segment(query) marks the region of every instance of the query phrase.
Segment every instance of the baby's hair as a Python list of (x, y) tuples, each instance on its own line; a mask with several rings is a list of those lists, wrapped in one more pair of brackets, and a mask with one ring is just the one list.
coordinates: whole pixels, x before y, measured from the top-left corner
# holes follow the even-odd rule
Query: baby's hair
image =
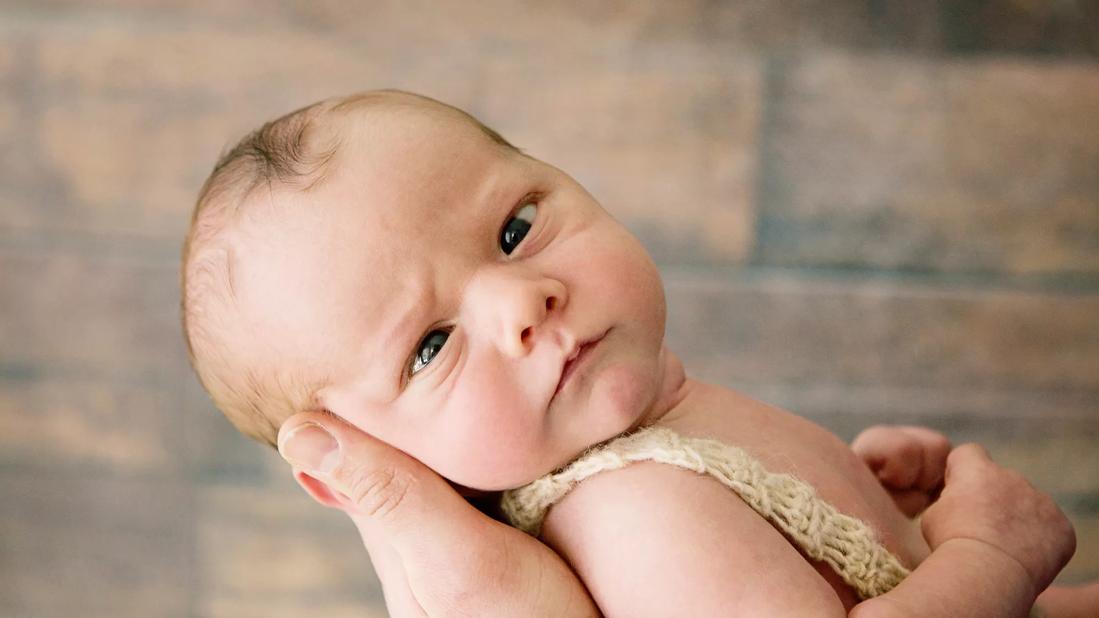
[(463, 111), (425, 96), (396, 90), (379, 90), (319, 101), (264, 124), (221, 155), (200, 191), (183, 248), (181, 276), (181, 318), (189, 359), (200, 381), (216, 405), (243, 434), (275, 447), (279, 425), (296, 412), (318, 409), (314, 397), (327, 381), (323, 376), (307, 377), (299, 371), (276, 370), (273, 362), (261, 368), (233, 353), (226, 334), (241, 327), (231, 321), (235, 299), (232, 256), (222, 233), (240, 217), (248, 197), (258, 190), (293, 190), (307, 192), (322, 184), (340, 145), (336, 132), (323, 130), (322, 119), (369, 107), (414, 108), (459, 114), (499, 146), (522, 153), (498, 133)]

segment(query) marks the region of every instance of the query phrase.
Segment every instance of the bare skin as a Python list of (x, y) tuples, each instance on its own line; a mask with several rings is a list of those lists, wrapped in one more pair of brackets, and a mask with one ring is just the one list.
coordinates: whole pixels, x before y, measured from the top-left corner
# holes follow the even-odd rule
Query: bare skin
[[(1007, 571), (1025, 569), (1036, 590), (1040, 590), (1072, 554), (1073, 531), (1054, 504), (1016, 473), (996, 466), (980, 446), (964, 445), (954, 454), (948, 437), (925, 427), (879, 425), (864, 430), (852, 443), (852, 450), (875, 473), (900, 510), (913, 518), (932, 506), (922, 521), (929, 538), (939, 543), (934, 560), (961, 559), (971, 553), (974, 565), (990, 561), (1002, 564)], [(1099, 582), (1076, 586), (1051, 586), (1038, 594), (1031, 617), (1089, 618), (1099, 607)], [(895, 592), (890, 599), (860, 604), (860, 611), (888, 616), (914, 614), (928, 609), (927, 599), (906, 585)], [(1026, 603), (1010, 600), (1027, 594), (1025, 581), (1013, 590), (1004, 584), (1013, 578), (1006, 576), (996, 589), (985, 591), (986, 604), (969, 610), (970, 616), (990, 611), (994, 615), (1017, 614)], [(977, 590), (990, 585), (988, 577), (971, 578), (965, 572), (949, 573), (951, 580), (930, 584), (945, 591), (948, 586)], [(944, 486), (949, 466), (954, 479), (944, 501), (936, 505)], [(1011, 518), (1002, 517), (1004, 504), (1013, 505)], [(926, 579), (936, 571), (920, 569), (916, 576)], [(959, 524), (976, 527), (965, 534), (956, 529)]]
[[(280, 451), (293, 467), (295, 477), (318, 502), (345, 511), (358, 528), (383, 584), (389, 611), (395, 616), (454, 615), (456, 606), (472, 616), (600, 616), (587, 590), (563, 561), (536, 540), (485, 516), (458, 495), (453, 488), (422, 464), (326, 413), (301, 413), (288, 420), (280, 432)], [(884, 618), (954, 616), (1026, 616), (1031, 604), (1026, 591), (1042, 585), (1019, 573), (1032, 571), (1044, 580), (1071, 555), (1072, 536), (1056, 513), (1045, 508), (1023, 510), (1010, 526), (989, 506), (1001, 504), (1042, 504), (1050, 500), (1010, 472), (979, 456), (982, 452), (971, 444), (949, 462), (952, 472), (946, 483), (944, 508), (924, 521), (924, 533), (940, 542), (933, 553), (905, 583), (884, 596), (855, 606), (850, 615), (859, 618)], [(1088, 617), (1099, 594), (1099, 584), (1084, 587), (1051, 589), (1039, 598), (1040, 616)], [(945, 473), (946, 459), (911, 454), (923, 446), (889, 438), (885, 444), (855, 443), (870, 464), (884, 457), (901, 462), (894, 467), (935, 466)], [(959, 522), (974, 528), (981, 537), (956, 537)], [(336, 451), (329, 451), (332, 443), (309, 434), (317, 428), (336, 439)], [(1020, 547), (1044, 547), (1043, 552), (1022, 554)], [(947, 491), (960, 480), (969, 479), (954, 491)], [(952, 602), (948, 608), (927, 599)], [(1034, 562), (1029, 571), (1019, 565)]]
[[(796, 472), (834, 505), (880, 529), (885, 545), (914, 567), (929, 549), (859, 460), (830, 434), (801, 419), (723, 389), (686, 380), (678, 360), (663, 346), (664, 302), (659, 275), (639, 243), (564, 172), (498, 145), (453, 113), (411, 105), (346, 117), (330, 128), (347, 137), (323, 182), (307, 192), (273, 190), (249, 197), (256, 202), (227, 236), (237, 302), (235, 350), (255, 363), (292, 361), (329, 378), (314, 398), (325, 414), (314, 414), (312, 431), (303, 434), (298, 416), (280, 430), (280, 450), (296, 466), (295, 478), (318, 502), (347, 511), (361, 531), (396, 613), (411, 615), (545, 615), (603, 613), (611, 615), (665, 615), (688, 600), (695, 615), (754, 614), (843, 615), (855, 604), (849, 590), (804, 558), (774, 529), (715, 481), (645, 463), (590, 480), (551, 513), (545, 538), (559, 553), (478, 513), (421, 461), (459, 485), (491, 491), (523, 484), (570, 460), (585, 448), (634, 427), (659, 422), (687, 434), (705, 434), (744, 447), (775, 471)], [(995, 537), (1000, 528), (994, 523), (972, 530), (963, 525), (931, 527), (956, 531), (928, 537), (932, 547), (972, 550), (965, 533)], [(905, 589), (934, 596), (956, 564), (928, 559), (935, 572)], [(530, 231), (512, 247), (503, 247), (504, 233), (521, 217)], [(1022, 570), (1028, 593), (1038, 590), (1046, 567)], [(1018, 569), (991, 551), (984, 568)], [(324, 454), (324, 432), (336, 437)], [(365, 432), (409, 454), (382, 446)]]
[[(699, 615), (734, 606), (744, 612), (802, 611), (806, 607), (834, 607), (836, 612), (850, 610), (859, 602), (853, 591), (825, 563), (810, 563), (779, 533), (763, 521), (734, 494), (710, 478), (656, 464), (641, 464), (588, 479), (550, 511), (543, 532), (547, 543), (568, 560), (586, 583), (600, 607), (612, 615), (646, 615), (647, 610), (659, 613), (660, 598), (695, 584), (700, 594), (683, 596), (708, 601), (688, 613)], [(930, 552), (916, 524), (899, 511), (872, 473), (844, 443), (814, 424), (726, 389), (687, 379), (682, 381), (673, 407), (652, 422), (687, 436), (707, 437), (738, 446), (758, 458), (770, 472), (791, 473), (814, 487), (818, 495), (842, 511), (863, 520), (879, 532), (884, 545), (910, 567), (916, 567)], [(668, 591), (654, 584), (637, 591), (632, 585), (645, 571), (654, 572), (669, 560), (662, 552), (675, 554), (676, 578)], [(651, 539), (637, 552), (611, 550), (612, 541), (601, 542), (601, 537), (625, 528), (636, 537)], [(775, 596), (771, 588), (776, 572), (805, 598), (790, 594)], [(592, 512), (613, 513), (618, 520), (598, 518), (601, 527), (592, 523)], [(676, 504), (675, 512), (655, 512), (656, 503)], [(715, 599), (714, 589), (722, 580), (725, 599)], [(653, 538), (674, 538), (672, 546), (657, 545)], [(745, 553), (762, 556), (759, 562), (744, 561)], [(792, 605), (774, 607), (779, 600)]]

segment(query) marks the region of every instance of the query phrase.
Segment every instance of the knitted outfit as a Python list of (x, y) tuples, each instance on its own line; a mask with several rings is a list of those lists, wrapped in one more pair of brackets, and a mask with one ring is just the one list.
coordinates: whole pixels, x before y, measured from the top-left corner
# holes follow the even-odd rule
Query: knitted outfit
[(862, 521), (844, 514), (817, 496), (812, 487), (790, 475), (770, 473), (754, 458), (741, 449), (714, 440), (684, 437), (666, 428), (648, 427), (590, 450), (569, 465), (519, 488), (505, 492), (501, 504), (503, 511), (515, 527), (537, 537), (547, 511), (580, 482), (600, 472), (619, 469), (636, 462), (651, 460), (710, 475), (734, 491), (752, 508), (787, 536), (811, 558), (828, 564), (864, 599), (885, 593), (898, 584), (910, 572), (877, 539), (872, 529)]

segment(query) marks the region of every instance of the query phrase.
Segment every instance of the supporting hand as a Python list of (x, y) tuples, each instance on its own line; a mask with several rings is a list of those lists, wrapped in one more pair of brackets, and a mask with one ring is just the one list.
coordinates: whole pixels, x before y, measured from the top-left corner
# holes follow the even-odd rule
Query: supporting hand
[(279, 435), (279, 452), (292, 465), (295, 479), (317, 502), (346, 512), (358, 528), (383, 586), (388, 608), (394, 616), (444, 616), (465, 615), (488, 616), (592, 616), (599, 615), (585, 588), (557, 555), (534, 538), (490, 518), (475, 509), (444, 480), (415, 459), (376, 440), (331, 415), (322, 413), (301, 413), (284, 422)]
[(952, 451), (947, 461), (945, 485), (939, 500), (926, 510), (921, 521), (924, 535), (933, 550), (946, 542), (961, 541), (983, 544), (1016, 562), (1024, 569), (1033, 585), (1035, 596), (1046, 588), (1075, 552), (1075, 534), (1071, 523), (1049, 496), (1037, 490), (1019, 474), (995, 464), (982, 446), (967, 443)]

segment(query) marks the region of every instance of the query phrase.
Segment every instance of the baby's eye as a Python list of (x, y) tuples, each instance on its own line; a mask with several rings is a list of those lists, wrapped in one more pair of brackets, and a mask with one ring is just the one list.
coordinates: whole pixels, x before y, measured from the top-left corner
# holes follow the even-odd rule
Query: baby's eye
[(436, 329), (427, 334), (424, 338), (418, 345), (410, 366), (410, 376), (414, 375), (429, 364), (444, 346), (449, 336), (449, 332)]
[(538, 204), (528, 199), (523, 206), (510, 218), (506, 222), (500, 234), (500, 246), (505, 254), (510, 255), (526, 236), (532, 225), (537, 213)]

